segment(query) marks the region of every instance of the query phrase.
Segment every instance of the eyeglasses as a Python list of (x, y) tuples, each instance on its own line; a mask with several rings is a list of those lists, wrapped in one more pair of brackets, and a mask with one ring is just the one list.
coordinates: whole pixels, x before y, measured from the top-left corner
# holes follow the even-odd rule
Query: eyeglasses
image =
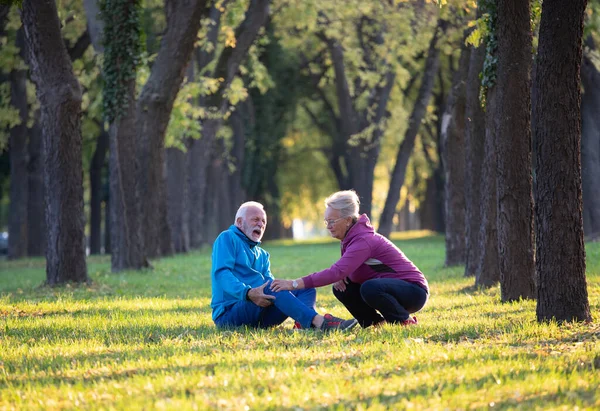
[(326, 227), (332, 226), (339, 221), (347, 217), (342, 217), (334, 220), (324, 220), (324, 223)]

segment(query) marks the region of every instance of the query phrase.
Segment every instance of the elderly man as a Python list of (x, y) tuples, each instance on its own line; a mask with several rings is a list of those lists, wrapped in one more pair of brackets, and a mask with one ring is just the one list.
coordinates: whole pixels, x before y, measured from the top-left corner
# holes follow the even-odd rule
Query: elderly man
[(255, 202), (246, 202), (240, 206), (236, 214), (234, 224), (220, 234), (213, 245), (211, 278), (212, 284), (212, 317), (217, 327), (229, 327), (246, 326), (266, 328), (278, 325), (290, 317), (296, 321), (295, 328), (316, 328), (324, 331), (335, 330), (349, 330), (357, 324), (356, 319), (344, 320), (325, 313), (323, 317), (315, 311), (316, 292), (314, 288), (275, 292), (269, 287), (274, 278), (270, 269), (269, 254), (259, 246), (267, 224), (267, 218), (262, 204)]

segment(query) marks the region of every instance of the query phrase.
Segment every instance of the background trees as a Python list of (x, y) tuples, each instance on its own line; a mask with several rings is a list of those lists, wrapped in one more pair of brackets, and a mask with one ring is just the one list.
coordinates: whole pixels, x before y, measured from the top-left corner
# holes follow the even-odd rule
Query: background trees
[[(71, 60), (81, 94), (81, 143), (68, 153), (81, 159), (79, 167), (89, 178), (76, 183), (88, 211), (89, 253), (108, 252), (112, 244), (113, 270), (148, 267), (149, 259), (204, 246), (231, 223), (232, 215), (241, 201), (252, 199), (265, 203), (271, 221), (267, 237), (290, 236), (294, 220), (318, 234), (322, 198), (335, 189), (356, 189), (362, 200), (361, 212), (367, 212), (385, 236), (399, 228), (430, 227), (447, 231), (447, 265), (465, 264), (465, 275), (474, 275), (477, 286), (494, 286), (503, 272), (502, 295), (506, 301), (532, 296), (533, 253), (531, 207), (532, 178), (544, 168), (531, 168), (529, 112), (530, 65), (536, 70), (536, 52), (531, 45), (541, 8), (508, 1), (449, 2), (442, 8), (426, 2), (351, 2), (342, 7), (334, 0), (228, 0), (179, 2), (154, 0), (61, 1), (58, 40)], [(49, 150), (42, 150), (40, 127), (44, 122), (29, 79), (34, 67), (20, 63), (19, 33), (24, 33), (17, 10), (4, 7), (0, 16), (0, 36), (7, 46), (0, 51), (0, 147), (9, 147), (0, 158), (0, 226), (10, 228), (11, 257), (40, 253), (44, 248), (41, 200), (40, 165)], [(596, 124), (595, 7), (591, 7), (581, 78), (584, 88), (582, 108), (583, 219), (585, 234), (596, 233), (598, 151), (600, 136)], [(544, 121), (545, 104), (534, 107), (533, 122)], [(67, 183), (54, 182), (48, 195), (54, 200)]]

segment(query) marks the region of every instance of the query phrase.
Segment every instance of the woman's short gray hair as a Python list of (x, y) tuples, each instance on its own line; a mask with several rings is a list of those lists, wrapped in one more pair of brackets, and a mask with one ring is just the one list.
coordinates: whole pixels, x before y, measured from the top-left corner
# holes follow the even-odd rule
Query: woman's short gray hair
[(325, 201), (325, 205), (332, 208), (340, 211), (342, 217), (351, 217), (355, 219), (359, 218), (359, 206), (360, 202), (359, 198), (357, 194), (354, 190), (345, 190), (336, 192), (329, 196)]
[(244, 203), (237, 209), (236, 216), (235, 215), (234, 224), (235, 222), (240, 217), (245, 218), (246, 213), (249, 207), (256, 207), (264, 211), (264, 207), (261, 203), (253, 201), (249, 201)]

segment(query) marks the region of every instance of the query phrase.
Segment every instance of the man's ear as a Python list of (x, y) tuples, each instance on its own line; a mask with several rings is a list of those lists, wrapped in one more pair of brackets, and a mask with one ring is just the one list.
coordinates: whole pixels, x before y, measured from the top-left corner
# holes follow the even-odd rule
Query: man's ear
[(242, 217), (238, 217), (236, 220), (235, 225), (240, 228), (242, 227), (242, 222), (243, 218)]

